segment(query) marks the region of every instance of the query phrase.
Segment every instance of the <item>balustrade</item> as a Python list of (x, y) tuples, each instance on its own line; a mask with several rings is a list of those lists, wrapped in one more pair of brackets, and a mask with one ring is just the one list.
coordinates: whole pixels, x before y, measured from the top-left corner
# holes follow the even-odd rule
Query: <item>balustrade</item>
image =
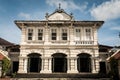
[(92, 41), (75, 41), (75, 44), (82, 45), (91, 45), (95, 43)]

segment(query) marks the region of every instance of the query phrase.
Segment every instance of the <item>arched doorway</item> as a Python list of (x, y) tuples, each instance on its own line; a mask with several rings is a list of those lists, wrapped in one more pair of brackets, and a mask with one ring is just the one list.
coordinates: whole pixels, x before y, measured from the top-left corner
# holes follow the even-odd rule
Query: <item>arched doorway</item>
[(79, 72), (91, 72), (91, 58), (90, 57), (92, 56), (86, 53), (82, 53), (78, 55), (76, 56), (78, 56), (77, 63), (78, 64), (77, 67)]
[(56, 53), (52, 55), (53, 59), (52, 57), (52, 72), (62, 72), (66, 73), (67, 71), (67, 60), (66, 56), (68, 56), (62, 53)]
[(41, 55), (37, 53), (32, 53), (28, 55), (28, 72), (40, 72), (41, 68), (41, 58), (40, 57)]

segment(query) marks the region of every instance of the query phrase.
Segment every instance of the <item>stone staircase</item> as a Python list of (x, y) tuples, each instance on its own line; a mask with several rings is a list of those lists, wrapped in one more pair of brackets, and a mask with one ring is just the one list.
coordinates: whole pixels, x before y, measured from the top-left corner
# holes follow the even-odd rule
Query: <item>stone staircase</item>
[(15, 78), (11, 79), (12, 80), (110, 80), (109, 76), (105, 75), (93, 74), (89, 73), (75, 74), (70, 74), (66, 73), (68, 74), (64, 73), (58, 73), (46, 74), (32, 73), (29, 73), (25, 74), (17, 74)]

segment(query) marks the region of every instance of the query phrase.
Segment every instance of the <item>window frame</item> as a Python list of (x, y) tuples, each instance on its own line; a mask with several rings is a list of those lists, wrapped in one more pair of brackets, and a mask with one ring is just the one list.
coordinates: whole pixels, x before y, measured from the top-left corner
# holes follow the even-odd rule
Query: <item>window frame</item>
[[(62, 41), (67, 41), (68, 39), (68, 34), (69, 36), (68, 31), (68, 29), (66, 28), (61, 28), (61, 36), (60, 36)], [(65, 34), (67, 35), (64, 35)], [(65, 38), (67, 39), (64, 39)]]
[[(50, 40), (53, 41), (57, 41), (57, 28), (51, 28), (50, 31)], [(53, 35), (54, 32), (55, 34), (55, 36), (51, 36)], [(55, 31), (56, 32), (53, 31), (54, 29)], [(54, 38), (56, 39), (53, 39)]]
[[(44, 29), (42, 28), (37, 28), (37, 34), (36, 32), (37, 36), (37, 41), (43, 41), (44, 37)], [(39, 32), (39, 30), (40, 30), (40, 31)], [(39, 35), (40, 34), (42, 35)], [(40, 38), (42, 39), (39, 39)]]
[(86, 27), (85, 30), (85, 34), (86, 40), (92, 40), (92, 28), (90, 27)]
[[(27, 31), (27, 41), (32, 41), (33, 39), (34, 33), (34, 29), (32, 28), (28, 28)], [(30, 32), (32, 34), (33, 35), (29, 36)], [(31, 39), (28, 38), (32, 37), (31, 38)], [(31, 30), (33, 31), (30, 31)]]
[[(74, 29), (74, 33), (75, 41), (80, 41), (82, 38), (82, 31), (81, 27), (76, 28)], [(76, 31), (79, 30), (78, 32)], [(79, 37), (78, 35), (79, 33)]]

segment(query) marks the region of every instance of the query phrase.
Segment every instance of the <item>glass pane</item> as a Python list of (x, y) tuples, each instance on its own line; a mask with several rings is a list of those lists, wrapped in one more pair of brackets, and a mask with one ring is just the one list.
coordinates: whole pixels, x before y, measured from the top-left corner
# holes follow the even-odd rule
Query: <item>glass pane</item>
[(62, 40), (67, 40), (67, 33), (62, 33)]
[(56, 36), (56, 33), (52, 33), (52, 36)]
[(38, 40), (42, 40), (42, 37), (38, 37)]
[(28, 37), (28, 40), (32, 40), (32, 37)]
[(52, 40), (56, 40), (56, 37), (52, 37)]

